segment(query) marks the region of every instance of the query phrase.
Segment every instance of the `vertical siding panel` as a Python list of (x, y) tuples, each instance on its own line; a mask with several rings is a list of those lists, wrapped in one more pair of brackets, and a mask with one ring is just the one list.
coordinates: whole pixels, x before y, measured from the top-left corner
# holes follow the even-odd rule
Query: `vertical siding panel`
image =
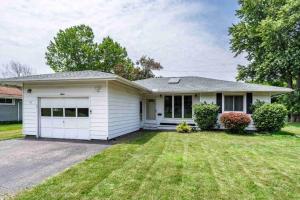
[(108, 125), (109, 138), (115, 137), (135, 131), (140, 130), (140, 120), (139, 107), (141, 98), (138, 92), (134, 89), (126, 87), (122, 85), (116, 83), (110, 82), (108, 85)]

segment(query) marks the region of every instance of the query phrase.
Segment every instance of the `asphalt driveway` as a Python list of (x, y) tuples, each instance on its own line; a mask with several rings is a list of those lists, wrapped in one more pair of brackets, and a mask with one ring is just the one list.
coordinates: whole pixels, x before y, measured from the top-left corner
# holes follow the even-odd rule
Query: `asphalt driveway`
[(13, 194), (21, 190), (32, 186), (39, 183), (48, 177), (52, 176), (76, 163), (85, 159), (99, 152), (109, 146), (108, 144), (86, 142), (64, 141), (35, 140), (23, 139), (12, 140), (0, 141), (0, 199), (5, 196)]

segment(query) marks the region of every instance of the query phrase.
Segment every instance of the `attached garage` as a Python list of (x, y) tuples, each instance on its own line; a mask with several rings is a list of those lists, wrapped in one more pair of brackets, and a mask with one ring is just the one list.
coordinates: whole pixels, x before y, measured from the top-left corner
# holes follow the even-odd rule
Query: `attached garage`
[(51, 138), (74, 139), (79, 139), (90, 140), (90, 107), (89, 98), (40, 98), (39, 120), (40, 124), (40, 137)]

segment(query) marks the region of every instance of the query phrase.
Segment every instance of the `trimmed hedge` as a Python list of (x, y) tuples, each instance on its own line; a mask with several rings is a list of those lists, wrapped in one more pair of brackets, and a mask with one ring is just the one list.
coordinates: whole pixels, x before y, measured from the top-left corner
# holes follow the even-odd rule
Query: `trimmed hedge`
[(265, 104), (256, 109), (252, 116), (255, 125), (258, 131), (264, 131), (273, 132), (278, 131), (284, 126), (286, 117), (288, 113), (288, 112), (285, 106), (281, 104)]
[(190, 133), (192, 130), (191, 126), (186, 123), (188, 122), (183, 121), (185, 122), (180, 123), (177, 127), (176, 125), (176, 131), (180, 133)]
[(193, 106), (194, 108), (194, 120), (198, 127), (202, 130), (211, 130), (215, 128), (217, 121), (219, 106), (218, 106), (214, 104), (208, 104), (205, 103), (201, 104), (197, 104)]
[(222, 124), (223, 124), (225, 128), (232, 132), (239, 133), (239, 132), (243, 132), (246, 127), (250, 124), (251, 120), (251, 119), (247, 114), (243, 113), (229, 112), (230, 113), (226, 113), (222, 114), (220, 120)]

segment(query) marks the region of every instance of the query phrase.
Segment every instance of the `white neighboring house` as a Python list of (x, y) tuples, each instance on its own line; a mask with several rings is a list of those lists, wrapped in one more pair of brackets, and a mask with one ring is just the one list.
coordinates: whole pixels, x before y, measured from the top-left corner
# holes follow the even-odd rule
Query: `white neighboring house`
[[(81, 71), (77, 72), (63, 72), (51, 74), (36, 75), (17, 78), (1, 79), (0, 83), (5, 84), (22, 86), (23, 90), (23, 134), (39, 137), (52, 138), (78, 139), (89, 140), (94, 139), (107, 140), (141, 129), (166, 129), (175, 128), (175, 125), (183, 121), (194, 124), (192, 117), (193, 113), (192, 105), (202, 102), (215, 103), (220, 106), (220, 113), (231, 111), (242, 112), (251, 114), (249, 109), (252, 103), (259, 99), (266, 102), (271, 102), (271, 95), (290, 92), (293, 90), (286, 88), (251, 84), (196, 77), (153, 78), (133, 82), (113, 74), (96, 71)], [(251, 124), (248, 129), (254, 128)]]

